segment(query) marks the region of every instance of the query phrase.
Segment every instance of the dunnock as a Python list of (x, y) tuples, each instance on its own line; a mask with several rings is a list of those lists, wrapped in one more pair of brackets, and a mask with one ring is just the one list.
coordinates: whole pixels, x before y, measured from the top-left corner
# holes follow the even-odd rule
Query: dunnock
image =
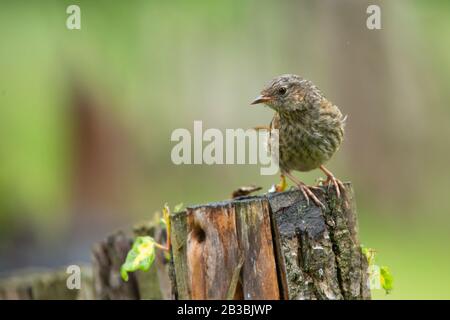
[(327, 175), (326, 183), (334, 186), (338, 197), (344, 189), (342, 182), (335, 178), (333, 174), (322, 165), (333, 156), (340, 146), (343, 140), (345, 119), (337, 106), (326, 99), (318, 88), (310, 81), (293, 74), (287, 74), (276, 77), (262, 90), (261, 94), (250, 104), (258, 104), (262, 103), (270, 107), (276, 112), (270, 124), (270, 131), (278, 128), (279, 138), (279, 164), (282, 181), (277, 186), (277, 191), (281, 191), (286, 187), (285, 176), (289, 177), (301, 190), (308, 202), (310, 197), (317, 206), (324, 206), (310, 189), (316, 187), (309, 187), (292, 175), (291, 170), (308, 171), (319, 168)]

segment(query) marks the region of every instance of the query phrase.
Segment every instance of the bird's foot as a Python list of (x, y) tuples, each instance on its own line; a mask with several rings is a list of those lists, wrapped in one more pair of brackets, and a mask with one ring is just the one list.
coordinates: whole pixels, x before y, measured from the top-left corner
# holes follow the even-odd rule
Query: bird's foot
[(309, 199), (312, 199), (315, 204), (323, 209), (327, 208), (324, 205), (311, 190), (312, 189), (321, 189), (317, 187), (310, 187), (308, 186), (304, 183), (299, 180), (289, 172), (284, 172), (284, 174), (288, 177), (297, 185), (299, 189), (303, 194), (307, 202), (307, 205), (309, 205)]
[(321, 184), (317, 184), (319, 185), (309, 186), (307, 187), (310, 189), (316, 190), (318, 191), (322, 191)]
[(276, 185), (275, 186), (275, 192), (282, 192), (286, 190), (287, 186), (287, 184), (286, 179), (284, 175), (281, 175), (281, 179), (279, 183)]
[(336, 191), (336, 194), (337, 198), (341, 198), (341, 195), (343, 195), (344, 206), (347, 210), (349, 208), (349, 204), (348, 199), (346, 193), (344, 184), (338, 179), (331, 175), (332, 176), (328, 176), (326, 181), (325, 182), (327, 185), (328, 183), (328, 188), (332, 185), (333, 185)]
[(340, 198), (341, 196), (341, 192), (344, 193), (345, 191), (345, 187), (341, 181), (333, 176), (334, 175), (329, 175), (331, 176), (328, 176), (325, 182), (325, 185), (328, 185), (328, 189), (330, 186), (334, 186), (334, 189), (335, 187), (337, 197)]
[(317, 197), (311, 190), (312, 189), (320, 189), (316, 187), (310, 187), (305, 184), (301, 182), (297, 184), (298, 187), (303, 194), (307, 202), (307, 205), (309, 205), (309, 199), (311, 199), (317, 206), (322, 208), (325, 209), (325, 206)]
[(341, 196), (341, 192), (344, 193), (345, 193), (345, 187), (342, 182), (338, 179), (327, 169), (323, 166), (320, 166), (320, 169), (326, 174), (327, 178), (323, 184), (324, 185), (328, 185), (328, 189), (330, 186), (334, 186), (334, 189), (335, 187), (337, 197), (340, 198)]

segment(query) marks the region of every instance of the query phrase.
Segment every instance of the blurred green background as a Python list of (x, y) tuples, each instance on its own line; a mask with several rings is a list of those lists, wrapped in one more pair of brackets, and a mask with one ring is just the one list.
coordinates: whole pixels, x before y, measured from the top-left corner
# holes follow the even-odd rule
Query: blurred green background
[[(75, 262), (89, 261), (90, 246), (113, 230), (150, 217), (166, 202), (192, 204), (225, 199), (236, 187), (253, 183), (268, 189), (279, 177), (259, 175), (259, 166), (243, 165), (188, 165), (176, 166), (170, 160), (172, 130), (179, 128), (193, 129), (193, 120), (202, 120), (205, 128), (246, 128), (269, 123), (273, 113), (267, 108), (249, 107), (249, 103), (268, 80), (281, 73), (297, 73), (313, 81), (348, 115), (346, 142), (328, 166), (343, 180), (352, 180), (356, 189), (361, 239), (364, 245), (377, 249), (377, 264), (389, 266), (394, 276), (394, 291), (387, 296), (381, 291), (374, 291), (374, 299), (450, 299), (449, 198), (450, 131), (450, 2), (410, 0), (392, 1), (205, 1), (56, 1), (0, 1), (0, 274), (7, 274), (18, 269), (33, 267), (52, 267)], [(381, 5), (382, 30), (368, 30), (366, 9), (369, 4)], [(81, 7), (81, 30), (68, 30), (66, 9), (72, 3)], [(315, 171), (299, 175), (308, 183), (313, 183), (322, 173)]]

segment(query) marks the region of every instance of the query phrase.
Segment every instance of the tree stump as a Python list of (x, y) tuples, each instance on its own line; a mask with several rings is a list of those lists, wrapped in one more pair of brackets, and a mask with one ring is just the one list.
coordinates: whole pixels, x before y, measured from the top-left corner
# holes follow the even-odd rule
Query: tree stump
[(93, 270), (94, 287), (96, 300), (132, 300), (140, 298), (138, 286), (135, 274), (131, 274), (128, 282), (123, 281), (120, 274), (120, 268), (124, 261), (131, 246), (131, 240), (121, 230), (109, 236), (103, 241), (95, 245), (92, 250)]
[(357, 232), (357, 221), (354, 194), (351, 186), (348, 182), (341, 198), (337, 198), (334, 188), (323, 187), (314, 192), (326, 206), (325, 211), (312, 204), (308, 204), (300, 191), (296, 190), (259, 196), (242, 197), (228, 201), (191, 207), (182, 212), (171, 214), (173, 271), (171, 272), (173, 296), (179, 299), (370, 299), (370, 292), (367, 279), (367, 261), (361, 250)]
[(92, 277), (92, 271), (90, 267), (82, 265), (81, 270), (80, 289), (69, 289), (67, 285), (67, 280), (69, 276), (67, 272), (67, 268), (62, 268), (55, 270), (37, 270), (33, 269), (20, 271), (15, 273), (4, 279), (0, 279), (0, 300), (84, 300), (93, 298)]

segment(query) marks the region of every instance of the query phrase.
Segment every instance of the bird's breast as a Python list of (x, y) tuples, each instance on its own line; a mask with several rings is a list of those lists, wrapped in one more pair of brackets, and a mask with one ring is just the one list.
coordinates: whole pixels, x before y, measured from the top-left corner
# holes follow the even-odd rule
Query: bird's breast
[(290, 170), (307, 171), (315, 169), (329, 160), (338, 149), (342, 141), (343, 135), (343, 129), (339, 124), (335, 125), (312, 123), (308, 126), (303, 123), (295, 122), (280, 118), (279, 123), (279, 163), (282, 170)]

